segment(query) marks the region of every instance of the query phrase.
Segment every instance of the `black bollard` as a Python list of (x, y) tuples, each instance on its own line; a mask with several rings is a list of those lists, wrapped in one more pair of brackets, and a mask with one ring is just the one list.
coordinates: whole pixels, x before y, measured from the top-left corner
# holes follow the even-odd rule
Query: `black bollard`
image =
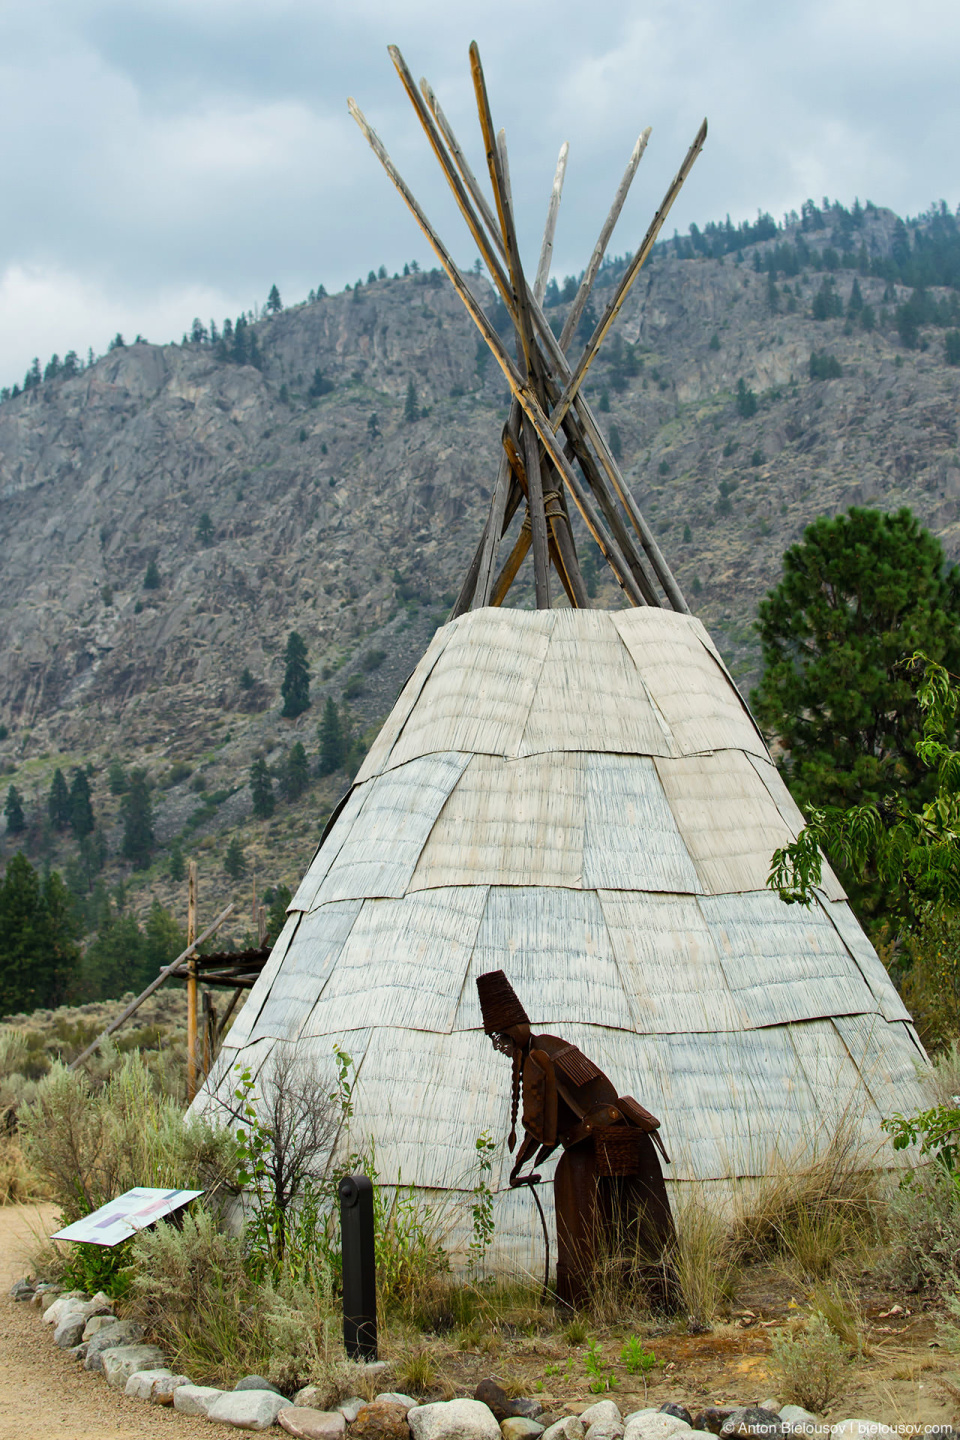
[(343, 1272), (343, 1319), (345, 1349), (349, 1358), (371, 1361), (377, 1359), (377, 1338), (373, 1187), (369, 1178), (363, 1175), (345, 1176), (339, 1183)]

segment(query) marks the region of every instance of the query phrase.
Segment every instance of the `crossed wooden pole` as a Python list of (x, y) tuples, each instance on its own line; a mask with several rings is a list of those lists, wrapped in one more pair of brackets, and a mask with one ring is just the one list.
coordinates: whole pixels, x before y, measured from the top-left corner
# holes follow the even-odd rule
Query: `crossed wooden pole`
[[(558, 339), (542, 310), (568, 153), (566, 142), (560, 151), (533, 288), (527, 284), (518, 248), (505, 133), (495, 131), (478, 46), (470, 45), (470, 65), (494, 206), (490, 205), (430, 85), (422, 79), (418, 88), (397, 46), (389, 47), (390, 56), (498, 293), (517, 331), (516, 360), (512, 358), (440, 237), (353, 98), (348, 108), (418, 223), (507, 380), (514, 399), (502, 435), (502, 454), (485, 527), (452, 613), (453, 618), (471, 608), (502, 604), (531, 548), (537, 609), (549, 607), (551, 565), (573, 607), (588, 606), (568, 506), (571, 500), (632, 605), (659, 605), (690, 613), (680, 589), (632, 495), (583, 392), (583, 382), (655, 242), (672, 205), (706, 140), (705, 119), (576, 364), (571, 367), (566, 353), (584, 311), (611, 236), (650, 136), (647, 128), (637, 141)], [(526, 506), (524, 521), (509, 556), (500, 564), (500, 544), (521, 504)]]

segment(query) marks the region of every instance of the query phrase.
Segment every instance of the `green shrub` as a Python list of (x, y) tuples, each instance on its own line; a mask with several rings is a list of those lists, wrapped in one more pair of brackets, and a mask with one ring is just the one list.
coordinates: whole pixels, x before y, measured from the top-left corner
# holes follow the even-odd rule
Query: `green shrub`
[(909, 1290), (916, 1290), (928, 1285), (953, 1285), (960, 1290), (960, 1187), (941, 1165), (934, 1163), (913, 1175), (890, 1200), (888, 1214), (890, 1245), (882, 1267), (894, 1283)]
[(785, 1329), (775, 1330), (771, 1338), (771, 1369), (778, 1382), (778, 1393), (789, 1403), (798, 1404), (820, 1415), (842, 1394), (843, 1381), (849, 1360), (847, 1348), (822, 1315), (815, 1312), (807, 1322), (805, 1329), (795, 1334)]
[(22, 1106), (17, 1116), (25, 1155), (60, 1207), (63, 1223), (70, 1223), (136, 1185), (205, 1189), (213, 1199), (232, 1186), (236, 1165), (236, 1145), (230, 1134), (202, 1121), (185, 1122), (178, 1104), (161, 1093), (139, 1053), (131, 1053), (97, 1092), (84, 1070), (72, 1072), (57, 1062), (39, 1084), (34, 1102)]

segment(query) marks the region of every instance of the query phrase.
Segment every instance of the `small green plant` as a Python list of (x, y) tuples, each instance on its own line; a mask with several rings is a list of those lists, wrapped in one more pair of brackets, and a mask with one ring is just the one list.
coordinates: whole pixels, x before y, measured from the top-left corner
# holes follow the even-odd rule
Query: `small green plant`
[(960, 1102), (948, 1105), (942, 1104), (907, 1117), (897, 1113), (882, 1122), (883, 1129), (893, 1137), (893, 1146), (897, 1151), (918, 1145), (920, 1157), (932, 1156), (960, 1186)]
[(587, 1329), (585, 1321), (578, 1317), (574, 1317), (564, 1327), (562, 1333), (564, 1339), (567, 1344), (573, 1346), (582, 1344), (587, 1339)]
[(610, 1367), (608, 1362), (603, 1358), (602, 1347), (598, 1341), (594, 1340), (589, 1343), (586, 1355), (584, 1359), (584, 1368), (589, 1377), (588, 1388), (592, 1394), (603, 1393), (611, 1388), (612, 1379), (609, 1373)]
[(489, 1132), (484, 1130), (475, 1140), (476, 1160), (478, 1173), (474, 1191), (474, 1202), (471, 1209), (473, 1235), (468, 1249), (468, 1269), (471, 1275), (478, 1280), (484, 1277), (486, 1254), (494, 1235), (493, 1194), (489, 1182), (493, 1156), (497, 1147)]
[(132, 1282), (131, 1250), (134, 1237), (109, 1248), (94, 1244), (76, 1243), (71, 1245), (59, 1281), (65, 1290), (78, 1289), (92, 1295), (102, 1291), (114, 1300), (123, 1300), (129, 1296)]
[(621, 1361), (630, 1374), (644, 1376), (657, 1365), (657, 1356), (651, 1351), (645, 1350), (639, 1337), (634, 1336), (629, 1338), (622, 1347), (620, 1354)]

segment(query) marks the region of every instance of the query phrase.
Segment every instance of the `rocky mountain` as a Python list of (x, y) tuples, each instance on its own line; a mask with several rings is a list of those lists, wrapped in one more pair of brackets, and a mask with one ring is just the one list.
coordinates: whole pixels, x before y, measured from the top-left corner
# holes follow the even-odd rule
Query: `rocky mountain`
[[(269, 821), (252, 820), (246, 772), (258, 752), (276, 769), (295, 739), (316, 759), (316, 727), (326, 696), (335, 698), (354, 734), (371, 737), (451, 602), (481, 530), (495, 470), (507, 387), (445, 278), (439, 272), (382, 279), (244, 325), (247, 339), (121, 346), (74, 374), (57, 373), (0, 403), (0, 766), (25, 799), (28, 847), (62, 865), (71, 846), (42, 825), (52, 770), (91, 765), (95, 809), (109, 842), (108, 878), (120, 876), (118, 799), (106, 785), (109, 762), (145, 766), (155, 784), (157, 864), (135, 877), (138, 897), (174, 898), (163, 856), (175, 836), (202, 852), (211, 895), (232, 889), (221, 864), (228, 839), (238, 834), (260, 883), (295, 881), (347, 776), (326, 777)], [(910, 506), (960, 559), (959, 367), (948, 363), (945, 339), (959, 323), (956, 288), (902, 284), (931, 234), (957, 235), (954, 219), (934, 212), (907, 229), (887, 210), (807, 212), (775, 233), (701, 233), (662, 246), (634, 289), (591, 377), (590, 392), (635, 493), (690, 600), (746, 689), (757, 671), (752, 625), (758, 599), (777, 578), (783, 551), (815, 516), (855, 505)], [(312, 707), (294, 722), (279, 716), (284, 643), (293, 628), (306, 640), (312, 669)], [(595, 297), (599, 309), (623, 266), (615, 261), (602, 272)], [(595, 604), (622, 603), (600, 566)], [(565, 314), (564, 290), (552, 286), (553, 316)], [(510, 602), (533, 604), (529, 580)], [(475, 280), (493, 315), (492, 293)]]

